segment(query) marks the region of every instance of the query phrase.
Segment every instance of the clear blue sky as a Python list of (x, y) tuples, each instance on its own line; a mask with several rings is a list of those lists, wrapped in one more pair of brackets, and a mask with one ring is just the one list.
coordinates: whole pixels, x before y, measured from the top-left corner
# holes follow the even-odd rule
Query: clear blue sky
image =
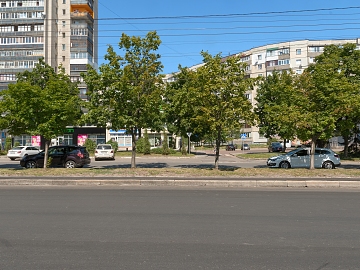
[(197, 0), (168, 1), (158, 0), (151, 1), (147, 0), (126, 1), (114, 0), (99, 0), (99, 55), (98, 64), (105, 63), (104, 57), (108, 44), (117, 49), (120, 37), (123, 32), (131, 36), (144, 36), (149, 31), (156, 30), (160, 37), (162, 43), (158, 52), (161, 56), (161, 60), (164, 66), (163, 73), (177, 72), (179, 64), (185, 67), (193, 66), (202, 62), (201, 51), (207, 51), (214, 55), (220, 53), (225, 56), (260, 46), (285, 41), (308, 39), (312, 40), (331, 39), (352, 39), (360, 37), (360, 2), (352, 0), (305, 0), (301, 1), (267, 0), (237, 0), (227, 1), (209, 0), (205, 1)]

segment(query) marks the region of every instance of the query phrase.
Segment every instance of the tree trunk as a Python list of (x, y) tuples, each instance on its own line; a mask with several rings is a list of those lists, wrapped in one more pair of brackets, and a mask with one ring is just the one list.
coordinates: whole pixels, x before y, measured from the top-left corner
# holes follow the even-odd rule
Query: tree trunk
[(131, 128), (132, 142), (132, 151), (131, 164), (131, 168), (134, 169), (136, 168), (136, 128)]
[(45, 152), (44, 161), (43, 168), (46, 169), (48, 164), (48, 152), (51, 141), (52, 140), (49, 140), (45, 139)]
[[(349, 138), (346, 136), (342, 137), (344, 138), (344, 156), (347, 157), (348, 157), (349, 147)], [(355, 137), (354, 140), (353, 144), (357, 143), (355, 141)]]
[(215, 158), (215, 169), (218, 170), (219, 168), (219, 154), (221, 139), (221, 130), (218, 130), (217, 133), (216, 142), (215, 151), (216, 149), (215, 153), (216, 151)]
[(313, 138), (311, 143), (310, 158), (310, 169), (315, 169), (314, 164), (314, 160), (315, 148), (316, 140), (317, 139)]
[(284, 139), (283, 142), (283, 152), (286, 152), (286, 139)]

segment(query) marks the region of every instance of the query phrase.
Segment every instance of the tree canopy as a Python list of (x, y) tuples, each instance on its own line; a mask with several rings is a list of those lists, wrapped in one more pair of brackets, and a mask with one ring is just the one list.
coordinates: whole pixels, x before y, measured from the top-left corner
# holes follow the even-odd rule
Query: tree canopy
[(136, 168), (135, 158), (136, 156), (136, 138), (142, 128), (151, 128), (155, 130), (163, 129), (163, 125), (161, 112), (162, 96), (162, 77), (160, 73), (163, 67), (160, 61), (160, 55), (155, 53), (161, 43), (159, 36), (154, 32), (150, 32), (143, 38), (134, 36), (130, 37), (123, 33), (120, 39), (119, 48), (124, 54), (119, 56), (111, 46), (109, 46), (105, 59), (108, 63), (101, 65), (98, 72), (90, 67), (88, 73), (83, 75), (88, 88), (88, 93), (90, 100), (87, 105), (89, 110), (88, 114), (84, 115), (83, 121), (114, 129), (121, 129), (126, 128), (127, 132), (132, 135), (132, 154), (131, 167)]
[(185, 130), (193, 133), (210, 135), (214, 137), (216, 142), (216, 147), (215, 168), (218, 169), (219, 155), (219, 149), (224, 133), (229, 132), (235, 129), (240, 129), (244, 123), (253, 124), (255, 117), (251, 103), (244, 94), (251, 89), (253, 81), (246, 76), (245, 70), (246, 64), (240, 62), (239, 56), (233, 56), (223, 59), (220, 54), (213, 56), (206, 52), (202, 52), (204, 64), (195, 71), (184, 68), (176, 75), (176, 79), (167, 95), (173, 95), (167, 99), (171, 101), (177, 100), (175, 103), (169, 102), (169, 111), (178, 113), (173, 113), (172, 121), (176, 124), (179, 131), (183, 134)]
[[(0, 119), (0, 128), (8, 130), (10, 134), (15, 135), (27, 134), (32, 135), (40, 135), (45, 139), (46, 161), (47, 159), (47, 150), (50, 143), (51, 139), (63, 134), (67, 125), (75, 125), (81, 114), (81, 101), (76, 83), (73, 83), (62, 67), (58, 67), (60, 72), (56, 73), (53, 68), (40, 59), (39, 62), (32, 71), (25, 71), (18, 74), (16, 83), (9, 85), (7, 90), (0, 92), (0, 113), (2, 116)], [(46, 162), (44, 162), (44, 167), (46, 166)]]

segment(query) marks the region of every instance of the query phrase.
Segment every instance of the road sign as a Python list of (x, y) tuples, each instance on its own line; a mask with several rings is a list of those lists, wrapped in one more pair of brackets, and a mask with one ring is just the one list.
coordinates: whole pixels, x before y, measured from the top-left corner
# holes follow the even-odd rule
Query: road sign
[(241, 139), (246, 139), (247, 136), (246, 133), (242, 133), (244, 134), (241, 134)]

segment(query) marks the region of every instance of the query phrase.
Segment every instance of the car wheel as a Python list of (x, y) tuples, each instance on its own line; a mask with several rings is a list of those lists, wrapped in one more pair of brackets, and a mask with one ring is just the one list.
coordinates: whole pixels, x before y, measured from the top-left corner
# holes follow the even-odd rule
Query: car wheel
[(75, 168), (76, 167), (76, 163), (74, 161), (70, 160), (68, 160), (67, 162), (66, 160), (64, 167), (67, 168)]
[(285, 161), (284, 161), (280, 163), (279, 167), (285, 169), (287, 169), (291, 167), (289, 162)]
[(36, 168), (37, 166), (36, 162), (34, 161), (28, 161), (27, 163), (26, 161), (25, 168), (29, 169), (30, 168)]
[(322, 167), (326, 169), (334, 169), (334, 165), (331, 161), (327, 161), (325, 162), (324, 162)]

